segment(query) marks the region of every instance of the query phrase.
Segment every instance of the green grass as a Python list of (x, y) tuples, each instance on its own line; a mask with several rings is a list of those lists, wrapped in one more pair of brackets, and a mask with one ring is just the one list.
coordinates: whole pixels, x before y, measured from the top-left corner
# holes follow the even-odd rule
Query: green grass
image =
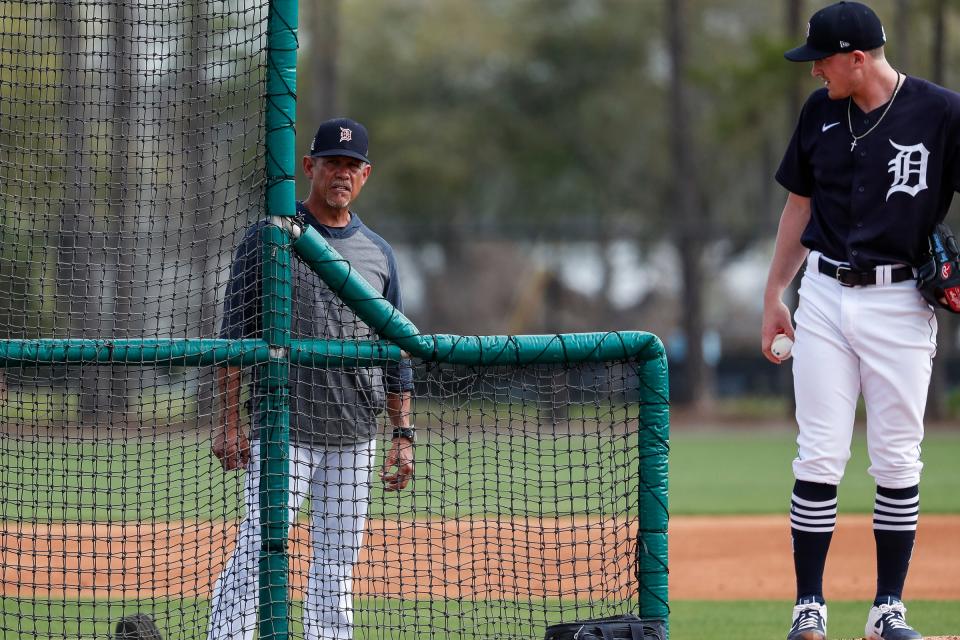
[[(108, 520), (237, 517), (238, 474), (225, 474), (210, 454), (207, 444), (179, 436), (152, 441), (51, 443), (29, 438), (0, 438), (0, 514), (9, 520)], [(624, 479), (600, 470), (624, 464), (623, 442), (604, 442), (584, 436), (537, 439), (515, 433), (492, 439), (463, 434), (457, 441), (435, 438), (418, 444), (418, 477), (411, 492), (373, 495), (372, 515), (430, 513), (465, 516), (500, 508), (549, 515), (557, 511), (575, 511), (600, 496), (609, 496)], [(670, 501), (672, 514), (784, 513), (792, 481), (790, 462), (794, 456), (793, 432), (742, 430), (719, 433), (676, 433), (671, 441)], [(4, 597), (0, 609), (0, 637), (16, 640), (31, 638), (106, 638), (121, 615), (138, 610), (154, 614), (170, 638), (203, 638), (208, 613), (206, 601), (186, 599), (131, 601), (45, 601)], [(451, 637), (474, 640), (520, 631), (524, 637), (542, 638), (542, 629), (501, 629), (484, 620), (511, 619), (532, 627), (560, 619), (560, 603), (526, 605), (510, 602), (404, 601), (371, 600), (358, 605), (361, 627), (404, 629), (391, 638)], [(705, 602), (672, 602), (672, 640), (698, 640), (722, 633), (746, 640), (782, 638), (789, 623), (790, 603), (778, 601)], [(960, 486), (960, 433), (934, 432), (925, 439), (922, 502), (924, 512), (960, 513), (955, 487)], [(873, 482), (865, 472), (868, 463), (862, 435), (858, 435), (841, 494), (841, 511), (870, 513), (873, 502)], [(908, 601), (911, 622), (926, 634), (960, 633), (960, 605), (956, 602)], [(830, 602), (831, 639), (859, 638), (866, 613), (866, 603)], [(606, 498), (613, 509), (628, 508), (624, 500)], [(560, 474), (537, 471), (541, 465), (562, 467)], [(371, 630), (356, 634), (358, 639), (381, 637)], [(299, 612), (294, 612), (293, 632), (300, 634)], [(467, 470), (462, 465), (467, 453), (473, 465)]]
[(116, 623), (122, 616), (137, 613), (146, 613), (152, 616), (166, 639), (204, 638), (209, 610), (207, 600), (185, 599), (153, 599), (136, 602), (128, 600), (24, 599), (4, 597), (0, 614), (0, 637), (11, 640), (25, 640), (35, 638), (59, 638), (63, 639), (112, 638)]
[[(791, 622), (792, 602), (759, 600), (730, 602), (710, 601), (680, 601), (672, 603), (670, 621), (670, 640), (699, 640), (730, 637), (739, 640), (766, 640), (785, 637)], [(960, 631), (960, 605), (955, 601), (908, 601), (907, 621), (926, 636), (957, 635)], [(870, 602), (828, 602), (828, 632), (831, 640), (862, 639)]]
[[(37, 426), (51, 426), (77, 423), (80, 413), (80, 395), (43, 387), (33, 390), (19, 389), (10, 393), (6, 401), (0, 403), (0, 423), (14, 423)], [(145, 387), (138, 394), (127, 401), (127, 409), (131, 416), (135, 416), (143, 424), (162, 425), (177, 424), (192, 419), (196, 420), (197, 412), (196, 397), (187, 392), (183, 384)]]
[[(791, 463), (796, 453), (794, 432), (753, 430), (731, 431), (676, 434), (671, 437), (669, 492), (671, 515), (720, 515), (786, 513), (793, 481)], [(925, 463), (921, 484), (921, 508), (924, 513), (960, 513), (960, 497), (955, 490), (960, 484), (960, 432), (932, 432), (924, 440), (922, 459)], [(852, 455), (839, 491), (839, 510), (849, 513), (872, 513), (876, 485), (866, 470), (869, 465), (864, 434), (858, 432), (853, 440)]]
[[(458, 600), (406, 600), (357, 598), (355, 602), (356, 640), (379, 640), (385, 636), (395, 640), (419, 640), (426, 637), (486, 640), (499, 637), (521, 637), (542, 638), (547, 624), (592, 617), (588, 608), (582, 602), (579, 616), (575, 603), (555, 600), (526, 602), (491, 600), (474, 602)], [(0, 636), (7, 640), (24, 640), (38, 638), (108, 638), (121, 616), (145, 612), (153, 617), (164, 637), (170, 640), (199, 640), (204, 638), (209, 614), (209, 602), (201, 599), (149, 599), (138, 602), (129, 600), (36, 600), (5, 598), (0, 607)], [(292, 638), (303, 638), (302, 601), (295, 601), (292, 606), (290, 630)]]
[(6, 401), (0, 402), (0, 423), (18, 423), (44, 426), (67, 422), (76, 422), (79, 412), (79, 396), (75, 394), (69, 394), (51, 390), (24, 391), (19, 390), (10, 394)]
[(523, 435), (509, 435), (495, 438), (472, 436), (456, 441), (434, 439), (417, 445), (416, 480), (407, 492), (384, 494), (375, 486), (371, 509), (373, 515), (401, 515), (406, 514), (455, 516), (476, 515), (499, 512), (520, 515), (542, 515), (635, 512), (636, 499), (629, 487), (635, 486), (637, 460), (635, 436), (596, 437), (584, 436), (560, 436), (549, 438), (535, 438)]
[[(413, 601), (409, 600), (357, 599), (357, 640), (372, 640), (387, 637), (397, 640), (414, 640), (427, 637), (481, 640), (495, 637), (542, 638), (546, 624), (562, 621), (567, 622), (589, 617), (586, 609), (578, 616), (571, 603), (556, 601), (525, 603), (498, 601), (475, 602), (451, 600)], [(209, 609), (206, 600), (182, 599), (155, 599), (138, 602), (118, 600), (75, 600), (59, 601), (4, 598), (0, 615), (0, 635), (7, 640), (25, 640), (37, 638), (108, 638), (120, 617), (138, 612), (151, 614), (167, 639), (198, 640), (204, 638)], [(717, 637), (732, 637), (738, 640), (766, 640), (784, 637), (789, 626), (792, 603), (784, 601), (681, 601), (672, 603), (670, 625), (672, 640), (700, 640)], [(927, 635), (956, 635), (960, 629), (960, 605), (947, 601), (910, 601), (908, 605), (908, 621)], [(861, 638), (869, 603), (857, 602), (830, 602), (829, 607), (829, 636), (835, 640)], [(291, 638), (302, 638), (301, 603), (295, 601), (292, 613)], [(388, 637), (382, 630), (390, 629)]]
[[(179, 435), (144, 441), (87, 441), (58, 443), (31, 438), (0, 438), (0, 519), (29, 521), (114, 521), (236, 518), (241, 512), (238, 499), (240, 474), (223, 472), (206, 443)], [(375, 481), (370, 511), (373, 517), (411, 515), (469, 516), (497, 512), (546, 516), (576, 513), (623, 513), (636, 508), (628, 489), (636, 468), (636, 437), (561, 436), (544, 439), (513, 433), (497, 437), (462, 434), (455, 440), (435, 437), (417, 445), (417, 477), (407, 492), (384, 494)], [(795, 454), (794, 434), (786, 431), (742, 430), (718, 433), (680, 433), (672, 437), (670, 459), (670, 514), (784, 514), (792, 484), (791, 461)], [(921, 504), (924, 513), (960, 513), (960, 498), (954, 490), (960, 483), (960, 432), (933, 432), (925, 440)], [(864, 436), (856, 435), (853, 456), (840, 489), (840, 510), (849, 513), (871, 513), (875, 486), (866, 471), (868, 464)]]
[(209, 519), (235, 518), (240, 512), (238, 474), (225, 475), (207, 445), (188, 438), (176, 437), (151, 440), (56, 442), (28, 437), (17, 439), (0, 437), (0, 515), (3, 519), (27, 521), (103, 521)]
[[(25, 521), (106, 521), (204, 519), (236, 518), (239, 514), (239, 473), (225, 473), (210, 452), (209, 444), (180, 437), (147, 441), (52, 442), (27, 438), (0, 438), (0, 518)], [(370, 514), (374, 517), (406, 514), (456, 516), (479, 515), (496, 512), (545, 516), (575, 513), (619, 513), (636, 508), (629, 481), (636, 473), (635, 436), (607, 438), (572, 436), (540, 439), (519, 435), (492, 437), (468, 436), (456, 441), (436, 439), (418, 444), (417, 479), (409, 490), (399, 493), (385, 493), (375, 481)]]

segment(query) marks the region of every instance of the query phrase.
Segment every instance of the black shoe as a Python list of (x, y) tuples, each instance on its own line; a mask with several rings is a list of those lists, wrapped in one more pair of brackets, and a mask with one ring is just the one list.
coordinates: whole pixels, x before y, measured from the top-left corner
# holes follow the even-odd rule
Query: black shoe
[(869, 613), (865, 630), (865, 636), (867, 640), (922, 640), (923, 636), (907, 624), (905, 620), (906, 607), (901, 601), (891, 597), (886, 599), (880, 605), (872, 607)]
[(786, 640), (826, 640), (827, 606), (814, 601), (796, 605), (793, 610), (793, 622)]

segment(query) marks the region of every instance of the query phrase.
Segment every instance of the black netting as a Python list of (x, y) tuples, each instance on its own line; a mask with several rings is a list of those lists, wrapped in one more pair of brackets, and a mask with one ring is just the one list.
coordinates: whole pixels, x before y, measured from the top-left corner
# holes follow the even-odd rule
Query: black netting
[[(349, 358), (286, 363), (287, 352), (266, 347), (262, 297), (278, 277), (261, 273), (264, 246), (248, 230), (264, 217), (267, 52), (267, 0), (70, 0), (0, 3), (0, 596), (0, 638), (111, 638), (117, 629), (149, 639), (151, 619), (164, 638), (253, 638), (257, 622), (260, 533), (259, 467), (261, 430), (275, 434), (283, 403), (289, 403), (290, 449), (285, 450), (295, 522), (288, 539), (268, 546), (272, 558), (289, 551), (290, 611), (268, 610), (296, 638), (444, 638), (541, 637), (547, 622), (634, 612), (642, 599), (641, 496), (644, 490), (643, 435), (642, 405), (658, 395), (640, 393), (649, 382), (639, 362), (481, 367)], [(292, 256), (288, 315), (293, 339), (332, 338), (356, 344), (376, 336), (313, 271)], [(402, 492), (385, 492), (379, 475), (393, 430), (384, 408), (397, 393), (411, 391), (417, 432), (415, 480)], [(366, 258), (384, 255), (380, 243), (336, 245), (367, 280), (378, 284), (391, 270)], [(224, 423), (234, 420), (251, 442), (235, 459), (246, 471), (224, 470)]]
[[(456, 637), (538, 637), (548, 622), (593, 618), (636, 610), (639, 590), (636, 571), (640, 481), (639, 373), (630, 362), (611, 364), (473, 368), (417, 362), (413, 422), (417, 427), (416, 478), (406, 492), (384, 493), (378, 475), (390, 437), (379, 436), (368, 464), (358, 461), (371, 447), (340, 446), (320, 455), (294, 441), (290, 459), (298, 518), (290, 533), (291, 637), (304, 638), (303, 610), (341, 596), (337, 581), (353, 574), (353, 628), (357, 638)], [(148, 612), (168, 638), (207, 638), (211, 595), (220, 592), (220, 615), (214, 615), (220, 638), (255, 628), (259, 538), (256, 520), (244, 519), (244, 485), (258, 476), (224, 471), (210, 452), (210, 432), (188, 427), (184, 417), (146, 413), (127, 417), (121, 426), (83, 424), (72, 403), (46, 389), (83, 374), (83, 368), (70, 365), (51, 378), (36, 374), (7, 392), (5, 428), (0, 440), (0, 502), (3, 514), (3, 637), (107, 637), (121, 616)], [(178, 394), (156, 402), (157, 411), (173, 413), (173, 407), (198, 401), (194, 392), (182, 385)]]

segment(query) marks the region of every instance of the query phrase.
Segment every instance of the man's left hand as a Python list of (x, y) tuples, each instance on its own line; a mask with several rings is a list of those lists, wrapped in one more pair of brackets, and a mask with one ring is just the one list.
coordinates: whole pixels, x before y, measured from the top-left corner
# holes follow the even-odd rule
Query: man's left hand
[(384, 482), (386, 491), (396, 491), (404, 489), (412, 478), (414, 470), (414, 445), (408, 438), (400, 437), (393, 439), (391, 448), (387, 454), (379, 477)]

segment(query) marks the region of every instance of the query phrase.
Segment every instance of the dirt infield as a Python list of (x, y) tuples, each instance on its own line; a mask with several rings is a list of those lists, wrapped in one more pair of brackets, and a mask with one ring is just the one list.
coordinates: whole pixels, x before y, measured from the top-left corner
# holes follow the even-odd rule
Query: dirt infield
[[(536, 521), (476, 519), (391, 524), (372, 520), (356, 578), (356, 592), (361, 595), (438, 597), (493, 599), (523, 593), (530, 597), (561, 597), (573, 591), (598, 595), (611, 575), (632, 570), (632, 564), (611, 565), (616, 549), (625, 542), (625, 533), (606, 521), (554, 520)], [(136, 598), (173, 596), (207, 597), (233, 543), (236, 528), (221, 523), (181, 522), (89, 526), (80, 524), (51, 525), (9, 524), (0, 533), (1, 595)], [(780, 516), (748, 517), (675, 517), (670, 524), (670, 599), (792, 599), (794, 595), (788, 519)], [(960, 516), (922, 516), (917, 546), (905, 594), (906, 599), (960, 600)], [(824, 581), (829, 600), (872, 599), (875, 579), (873, 538), (870, 516), (840, 516)], [(292, 578), (295, 588), (303, 588), (308, 532), (298, 525), (292, 536)]]
[[(670, 595), (672, 599), (793, 599), (795, 595), (788, 519), (784, 517), (758, 516), (738, 517), (694, 517), (672, 518), (670, 528)], [(916, 546), (904, 595), (906, 599), (960, 600), (960, 516), (921, 515)], [(826, 598), (836, 600), (865, 600), (873, 598), (876, 584), (875, 551), (871, 515), (854, 516), (841, 514), (831, 545), (824, 581)]]

